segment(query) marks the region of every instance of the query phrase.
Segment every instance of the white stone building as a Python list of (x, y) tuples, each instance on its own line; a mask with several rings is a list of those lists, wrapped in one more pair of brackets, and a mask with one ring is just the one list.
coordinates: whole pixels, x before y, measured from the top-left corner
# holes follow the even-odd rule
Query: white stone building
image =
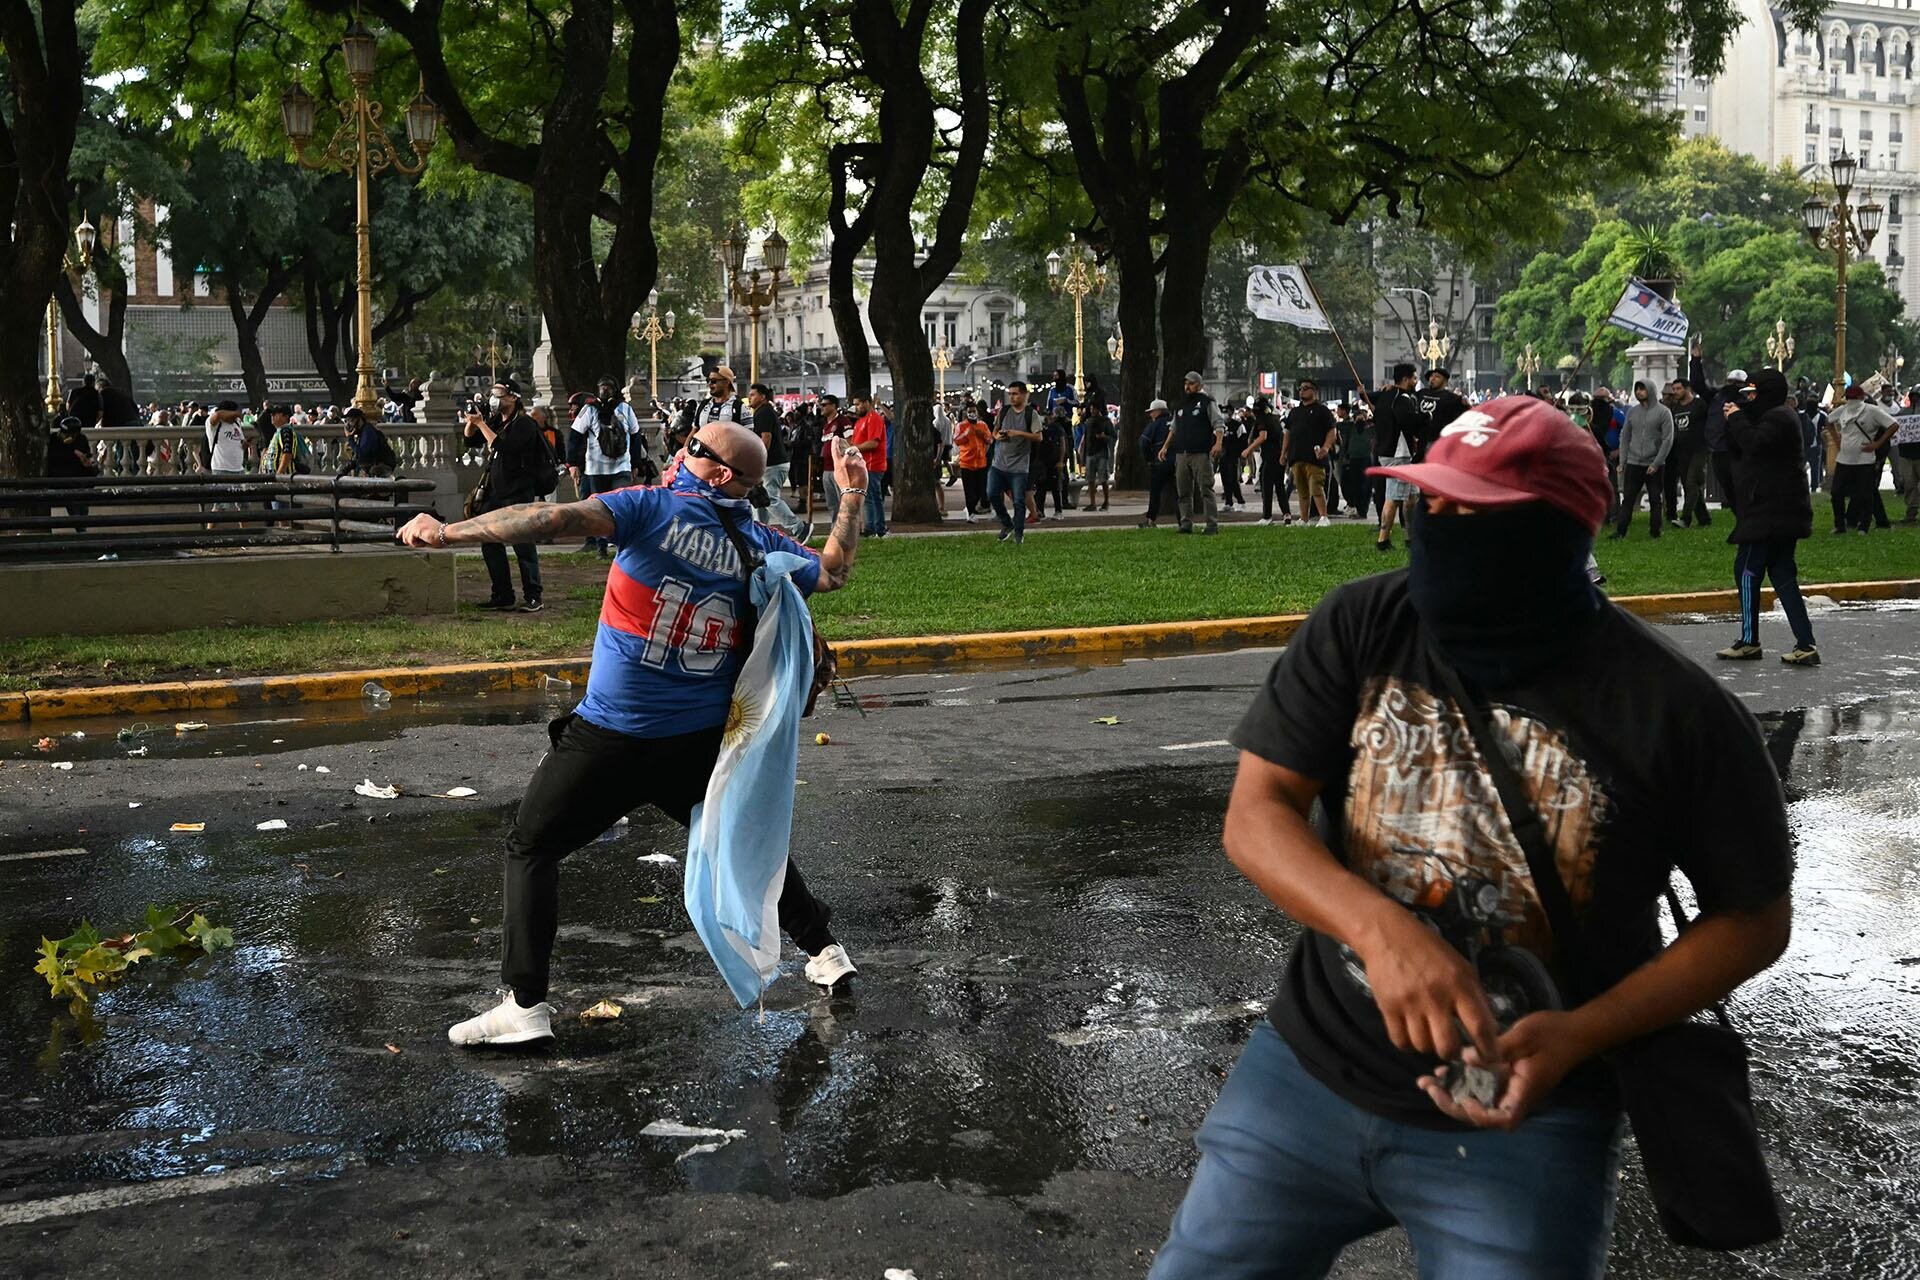
[(1708, 108), (1708, 129), (1730, 148), (1771, 164), (1785, 162), (1824, 181), (1826, 162), (1845, 149), (1859, 161), (1857, 188), (1870, 189), (1886, 208), (1883, 229), (1869, 253), (1882, 264), (1912, 314), (1920, 314), (1920, 270), (1908, 261), (1912, 235), (1906, 215), (1920, 209), (1920, 148), (1907, 144), (1920, 87), (1916, 80), (1915, 51), (1920, 44), (1920, 9), (1913, 0), (1848, 0), (1829, 6), (1816, 29), (1792, 31), (1763, 0), (1740, 0), (1746, 21), (1733, 39), (1724, 72), (1712, 83)]
[[(992, 283), (970, 283), (953, 276), (934, 292), (923, 307), (922, 319), (931, 345), (948, 349), (952, 365), (945, 377), (951, 395), (969, 387), (978, 389), (1031, 373), (1040, 358), (1024, 338), (1024, 306), (1010, 290)], [(828, 262), (824, 253), (803, 264), (796, 253), (789, 266), (800, 278), (783, 280), (778, 300), (760, 316), (759, 375), (776, 394), (847, 394), (845, 363), (828, 301)], [(874, 394), (884, 401), (892, 398), (892, 377), (866, 312), (873, 271), (873, 259), (863, 257), (855, 262), (855, 292), (868, 345)], [(750, 321), (745, 309), (737, 306), (707, 319), (725, 333), (726, 357), (744, 383), (749, 369)], [(749, 271), (759, 263), (750, 255)]]

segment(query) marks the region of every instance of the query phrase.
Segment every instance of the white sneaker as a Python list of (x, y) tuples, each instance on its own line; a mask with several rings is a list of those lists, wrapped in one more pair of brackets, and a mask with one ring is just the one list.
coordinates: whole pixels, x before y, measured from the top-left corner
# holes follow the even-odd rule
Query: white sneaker
[(1274, 522), (1269, 518), (1264, 518), (1256, 522), (1258, 526), (1271, 526)]
[(818, 954), (810, 958), (805, 967), (805, 977), (813, 984), (830, 990), (847, 978), (858, 972), (843, 945), (835, 943), (826, 947)]
[(965, 522), (971, 524), (976, 523), (976, 518), (975, 514), (971, 512), (964, 513)]
[(552, 1038), (551, 1017), (555, 1010), (551, 1004), (543, 1002), (529, 1008), (519, 1006), (511, 991), (505, 991), (501, 1004), (475, 1017), (452, 1026), (448, 1032), (449, 1041), (457, 1045), (505, 1045)]
[(1322, 528), (1332, 527), (1332, 521), (1327, 517), (1323, 516), (1316, 522), (1315, 527)]

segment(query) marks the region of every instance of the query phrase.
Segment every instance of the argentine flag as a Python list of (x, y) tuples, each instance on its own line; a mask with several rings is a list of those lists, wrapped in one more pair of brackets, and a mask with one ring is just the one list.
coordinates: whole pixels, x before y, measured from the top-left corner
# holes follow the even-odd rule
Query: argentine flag
[(741, 1008), (752, 1006), (776, 975), (781, 945), (777, 906), (784, 885), (791, 833), (800, 722), (813, 676), (813, 654), (808, 607), (789, 575), (810, 563), (792, 552), (773, 552), (752, 574), (748, 591), (759, 614), (752, 649), (736, 684), (720, 751), (703, 802), (692, 810), (684, 886), (684, 904), (698, 933)]

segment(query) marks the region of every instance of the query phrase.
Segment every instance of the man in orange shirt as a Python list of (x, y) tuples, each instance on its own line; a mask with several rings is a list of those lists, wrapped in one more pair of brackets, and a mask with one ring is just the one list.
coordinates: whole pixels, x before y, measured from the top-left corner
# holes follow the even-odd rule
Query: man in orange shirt
[(984, 513), (987, 509), (985, 494), (991, 431), (982, 419), (978, 404), (969, 400), (961, 420), (954, 427), (954, 445), (956, 462), (963, 488), (966, 521), (973, 524), (977, 512)]
[(852, 447), (861, 453), (868, 470), (864, 536), (878, 538), (886, 536), (883, 490), (888, 464), (886, 421), (875, 408), (871, 392), (860, 392), (853, 397), (854, 411), (857, 416), (850, 442)]

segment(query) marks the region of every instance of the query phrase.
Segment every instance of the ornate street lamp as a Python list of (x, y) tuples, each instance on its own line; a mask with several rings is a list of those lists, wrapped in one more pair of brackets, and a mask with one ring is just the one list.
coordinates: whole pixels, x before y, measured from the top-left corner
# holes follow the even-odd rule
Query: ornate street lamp
[(659, 292), (656, 287), (648, 294), (646, 315), (636, 312), (633, 318), (631, 332), (636, 339), (648, 343), (650, 350), (650, 397), (654, 402), (658, 402), (657, 348), (659, 341), (673, 338), (675, 327), (675, 314), (671, 309), (662, 315), (657, 311)]
[(938, 345), (932, 354), (932, 364), (938, 376), (938, 398), (943, 404), (945, 399), (945, 379), (946, 373), (951, 366), (951, 354), (945, 344)]
[(1415, 350), (1429, 366), (1440, 366), (1452, 351), (1452, 343), (1450, 338), (1442, 334), (1436, 320), (1430, 318), (1426, 337), (1415, 342)]
[[(761, 313), (777, 300), (788, 258), (788, 243), (775, 228), (762, 241), (761, 258), (770, 275), (767, 285), (761, 286), (761, 269), (745, 270), (748, 231), (743, 224), (737, 223), (720, 241), (720, 256), (727, 273), (729, 295), (736, 304), (747, 308), (750, 319), (749, 383), (758, 382), (757, 367)], [(741, 278), (744, 272), (748, 277), (744, 284)]]
[(1787, 334), (1784, 318), (1777, 318), (1773, 334), (1768, 337), (1765, 343), (1765, 350), (1770, 360), (1775, 368), (1784, 372), (1793, 355), (1795, 346), (1795, 339)]
[[(1074, 302), (1075, 330), (1075, 397), (1077, 402), (1085, 403), (1084, 350), (1084, 300), (1089, 294), (1100, 292), (1106, 285), (1106, 273), (1092, 259), (1077, 239), (1071, 239), (1065, 251), (1055, 250), (1046, 259), (1048, 272), (1054, 292), (1070, 295)], [(1075, 421), (1079, 418), (1080, 410), (1076, 406)]]
[(438, 135), (441, 114), (422, 89), (403, 111), (407, 140), (417, 160), (410, 165), (391, 140), (383, 123), (384, 105), (368, 96), (377, 63), (378, 42), (374, 33), (356, 18), (341, 39), (343, 60), (354, 91), (351, 100), (336, 104), (342, 122), (318, 157), (308, 157), (306, 148), (316, 133), (316, 102), (297, 82), (283, 92), (280, 105), (283, 129), (294, 147), (296, 161), (301, 167), (316, 170), (352, 170), (356, 186), (357, 308), (355, 330), (357, 353), (357, 384), (353, 403), (371, 418), (377, 418), (379, 401), (374, 382), (369, 175), (391, 168), (408, 177), (421, 173)]
[(1526, 343), (1522, 354), (1516, 362), (1516, 370), (1522, 377), (1526, 391), (1532, 391), (1532, 378), (1541, 368), (1541, 358), (1532, 343)]
[[(59, 362), (59, 342), (60, 320), (58, 310), (57, 292), (50, 292), (47, 305), (48, 361), (48, 380), (46, 392), (46, 402), (49, 414), (57, 418), (64, 406), (65, 400), (60, 387)], [(90, 272), (91, 254), (97, 240), (97, 229), (85, 216), (74, 232), (79, 258), (77, 269), (83, 282)]]
[[(1865, 201), (1857, 205), (1849, 204), (1849, 194), (1858, 168), (1855, 159), (1844, 152), (1831, 161), (1830, 170), (1835, 199), (1830, 203), (1818, 195), (1809, 197), (1802, 206), (1803, 225), (1814, 247), (1833, 251), (1836, 270), (1835, 319), (1835, 361), (1831, 396), (1836, 404), (1844, 392), (1846, 373), (1846, 300), (1848, 264), (1853, 253), (1866, 254), (1878, 232), (1884, 210), (1868, 191)], [(1784, 324), (1778, 325), (1777, 336), (1784, 336)]]
[(1117, 333), (1109, 336), (1106, 344), (1110, 359), (1116, 366), (1124, 359), (1124, 338)]

